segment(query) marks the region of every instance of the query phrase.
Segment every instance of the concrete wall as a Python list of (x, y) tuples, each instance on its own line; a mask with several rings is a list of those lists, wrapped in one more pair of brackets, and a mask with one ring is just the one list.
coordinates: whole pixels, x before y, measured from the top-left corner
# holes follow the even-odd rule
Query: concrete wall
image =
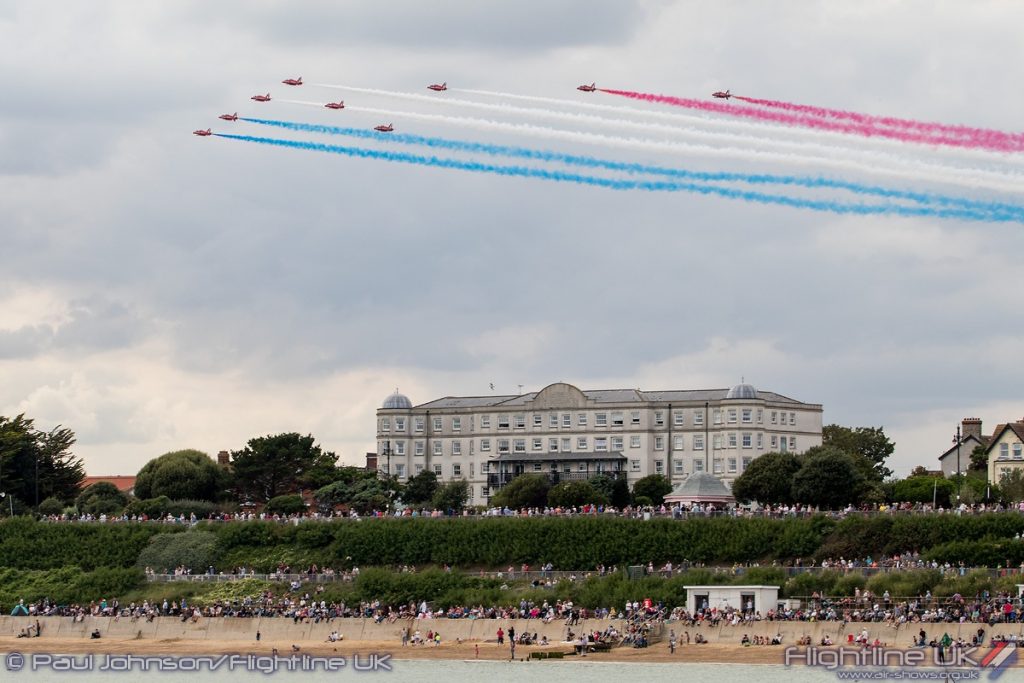
[[(507, 633), (511, 625), (519, 633), (526, 631), (547, 637), (551, 642), (562, 642), (567, 629), (562, 622), (544, 624), (537, 620), (408, 620), (379, 624), (367, 619), (337, 619), (328, 624), (294, 624), (290, 618), (213, 618), (183, 623), (177, 618), (159, 618), (151, 622), (126, 619), (92, 618), (76, 623), (69, 617), (41, 617), (43, 639), (88, 639), (93, 629), (99, 629), (103, 638), (120, 640), (160, 640), (253, 642), (258, 629), (264, 642), (323, 642), (334, 629), (343, 634), (346, 640), (382, 641), (399, 643), (403, 627), (419, 629), (424, 636), (429, 629), (440, 632), (443, 642), (455, 640), (495, 641), (499, 626)], [(802, 635), (810, 635), (816, 645), (824, 634), (829, 634), (836, 643), (845, 642), (849, 633), (856, 635), (865, 627), (873, 641), (876, 637), (890, 646), (909, 646), (919, 630), (924, 629), (930, 639), (948, 633), (954, 639), (961, 635), (968, 642), (980, 627), (985, 629), (986, 637), (996, 634), (1021, 635), (1024, 631), (1023, 624), (1000, 624), (992, 627), (982, 624), (908, 624), (897, 629), (880, 623), (871, 624), (832, 622), (761, 622), (753, 625), (689, 627), (679, 623), (666, 624), (664, 634), (671, 628), (680, 636), (687, 630), (692, 638), (699, 632), (711, 643), (738, 644), (743, 634), (769, 636), (781, 632), (784, 644), (791, 645)], [(0, 616), (0, 637), (12, 637), (35, 620), (31, 618)], [(587, 620), (572, 628), (577, 633), (605, 629), (611, 622), (622, 631), (622, 621)]]

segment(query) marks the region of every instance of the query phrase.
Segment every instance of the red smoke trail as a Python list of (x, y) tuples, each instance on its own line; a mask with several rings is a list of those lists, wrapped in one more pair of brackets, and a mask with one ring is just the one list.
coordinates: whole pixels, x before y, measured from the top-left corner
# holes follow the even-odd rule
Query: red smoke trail
[(960, 125), (953, 125), (871, 115), (799, 104), (734, 95), (732, 98), (756, 105), (825, 118), (850, 120), (863, 125), (880, 126), (916, 130), (931, 134), (941, 134), (958, 135), (973, 139), (995, 139), (1019, 142), (1024, 140), (1024, 135)]
[(814, 116), (791, 114), (678, 97), (609, 89), (597, 89), (602, 92), (647, 102), (667, 104), (692, 109), (754, 119), (786, 125), (872, 137), (895, 139), (904, 142), (976, 149), (985, 149), (1001, 152), (1024, 152), (1024, 141), (983, 139), (966, 139), (954, 136), (911, 132), (857, 123), (847, 123), (832, 121)]

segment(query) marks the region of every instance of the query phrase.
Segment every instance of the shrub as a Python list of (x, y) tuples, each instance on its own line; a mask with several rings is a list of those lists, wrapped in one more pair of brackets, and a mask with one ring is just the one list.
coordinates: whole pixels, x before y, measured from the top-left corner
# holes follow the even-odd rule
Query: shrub
[(268, 514), (290, 515), (305, 512), (306, 508), (305, 502), (300, 494), (288, 494), (272, 498), (267, 504), (264, 511)]
[(172, 573), (176, 567), (184, 567), (196, 573), (202, 573), (209, 566), (216, 566), (221, 553), (216, 535), (206, 531), (192, 530), (185, 533), (173, 534), (161, 534), (153, 537), (148, 545), (138, 556), (137, 566), (150, 568), (157, 573)]

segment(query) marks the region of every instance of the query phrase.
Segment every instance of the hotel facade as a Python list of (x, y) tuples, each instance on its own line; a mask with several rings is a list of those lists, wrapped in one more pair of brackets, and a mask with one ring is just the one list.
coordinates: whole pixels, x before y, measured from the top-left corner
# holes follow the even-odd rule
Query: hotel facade
[(441, 482), (464, 478), (470, 485), (470, 504), (487, 504), (491, 495), (521, 473), (543, 473), (553, 482), (590, 479), (599, 475), (625, 479), (631, 485), (638, 479), (653, 474), (664, 474), (675, 486), (697, 472), (712, 472), (729, 486), (758, 456), (770, 452), (800, 452), (822, 444), (822, 407), (742, 384), (726, 389), (658, 391), (624, 390), (581, 390), (571, 384), (555, 383), (537, 392), (518, 395), (441, 398), (416, 406), (405, 396), (395, 391), (377, 412), (377, 461), (379, 471), (396, 475), (402, 482), (425, 470), (433, 470)]

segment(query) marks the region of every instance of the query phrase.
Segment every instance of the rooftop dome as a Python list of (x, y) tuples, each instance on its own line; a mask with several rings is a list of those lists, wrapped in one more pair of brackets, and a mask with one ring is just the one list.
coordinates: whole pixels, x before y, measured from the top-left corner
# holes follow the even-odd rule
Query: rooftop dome
[(753, 385), (741, 383), (731, 387), (728, 391), (725, 397), (727, 399), (757, 399), (758, 395), (757, 391)]
[(412, 409), (412, 403), (408, 397), (399, 393), (397, 389), (394, 393), (387, 397), (382, 406), (382, 409)]
[(705, 472), (699, 472), (692, 475), (684, 482), (673, 490), (669, 495), (665, 496), (665, 502), (699, 503), (719, 503), (728, 504), (735, 503), (735, 498), (722, 481), (712, 474)]

